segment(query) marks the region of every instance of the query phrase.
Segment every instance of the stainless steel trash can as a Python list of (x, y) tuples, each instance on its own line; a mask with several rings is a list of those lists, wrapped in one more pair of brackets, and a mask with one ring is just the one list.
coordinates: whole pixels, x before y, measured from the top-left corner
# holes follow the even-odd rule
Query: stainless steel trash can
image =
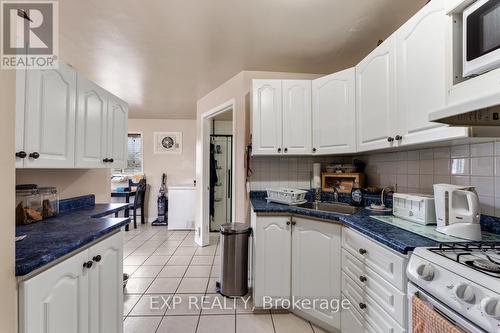
[(221, 295), (230, 297), (247, 295), (248, 289), (248, 242), (251, 232), (251, 228), (248, 224), (240, 223), (229, 223), (221, 225), (220, 229), (221, 237), (221, 274), (220, 281), (217, 286)]

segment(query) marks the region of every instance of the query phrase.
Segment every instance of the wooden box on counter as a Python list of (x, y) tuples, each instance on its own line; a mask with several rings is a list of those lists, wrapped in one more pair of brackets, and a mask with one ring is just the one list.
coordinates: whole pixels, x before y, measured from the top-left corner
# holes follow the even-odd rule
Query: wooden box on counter
[(365, 177), (363, 173), (322, 173), (322, 192), (334, 192), (334, 187), (336, 187), (339, 193), (350, 193), (355, 183), (358, 187), (363, 188), (365, 185)]

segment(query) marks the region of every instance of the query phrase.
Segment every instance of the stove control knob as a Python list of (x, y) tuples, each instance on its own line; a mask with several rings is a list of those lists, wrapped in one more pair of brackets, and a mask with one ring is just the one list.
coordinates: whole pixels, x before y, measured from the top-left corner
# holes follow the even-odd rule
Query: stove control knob
[(460, 300), (467, 303), (474, 303), (475, 299), (475, 296), (474, 289), (470, 286), (464, 283), (459, 283), (454, 287), (453, 291), (456, 297)]
[(434, 279), (434, 269), (431, 264), (427, 264), (423, 263), (425, 264), (421, 264), (417, 267), (416, 272), (419, 278), (426, 281), (430, 281)]
[(488, 316), (496, 319), (500, 319), (500, 298), (498, 297), (490, 297), (483, 299), (481, 302), (481, 310)]

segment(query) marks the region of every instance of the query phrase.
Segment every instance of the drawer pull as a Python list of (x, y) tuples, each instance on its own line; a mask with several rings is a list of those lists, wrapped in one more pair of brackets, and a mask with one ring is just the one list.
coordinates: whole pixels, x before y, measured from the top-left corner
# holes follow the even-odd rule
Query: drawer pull
[(98, 256), (94, 256), (93, 259), (94, 262), (100, 262), (102, 258), (101, 255), (96, 255)]
[(359, 308), (361, 309), (365, 309), (367, 307), (365, 303), (359, 303)]
[(360, 276), (359, 279), (361, 282), (366, 282), (367, 280), (368, 279), (364, 276)]
[(367, 250), (362, 248), (361, 247), (358, 251), (361, 255), (365, 255), (367, 252)]

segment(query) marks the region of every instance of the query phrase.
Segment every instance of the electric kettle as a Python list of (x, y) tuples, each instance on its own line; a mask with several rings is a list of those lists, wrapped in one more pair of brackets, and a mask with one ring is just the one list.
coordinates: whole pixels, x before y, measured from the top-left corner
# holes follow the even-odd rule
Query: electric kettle
[(479, 199), (474, 187), (462, 186), (447, 184), (434, 184), (434, 193), (437, 225), (436, 230), (441, 233), (460, 238), (477, 241), (481, 241), (480, 212), (480, 208)]

